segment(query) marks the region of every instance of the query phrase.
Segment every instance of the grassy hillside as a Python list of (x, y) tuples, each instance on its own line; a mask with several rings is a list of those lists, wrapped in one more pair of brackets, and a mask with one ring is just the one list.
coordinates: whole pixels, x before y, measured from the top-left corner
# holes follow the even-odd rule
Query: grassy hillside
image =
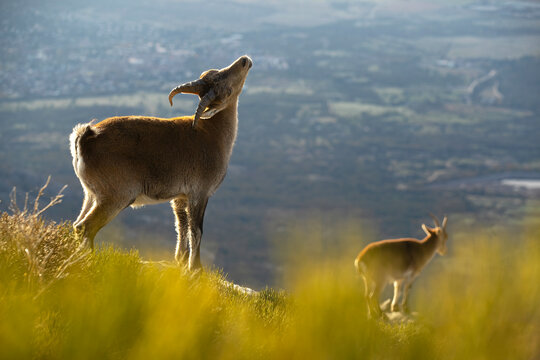
[(384, 359), (531, 359), (540, 357), (540, 292), (538, 282), (540, 278), (540, 226), (524, 225), (524, 231), (508, 241), (477, 230), (472, 237), (454, 230), (450, 240), (450, 254), (444, 258), (437, 258), (413, 289), (412, 309), (419, 312), (414, 321), (399, 323), (367, 320), (361, 286), (353, 271), (352, 253), (305, 257), (301, 253), (291, 257), (287, 269), (288, 292), (265, 289), (254, 295), (246, 295), (223, 284), (224, 276), (217, 270), (208, 269), (200, 276), (189, 275), (173, 263), (145, 263), (135, 250), (128, 251), (104, 245), (91, 254), (83, 250), (69, 223), (56, 224), (42, 220), (37, 205), (0, 215), (0, 346), (2, 358), (77, 359), (244, 359), (262, 358), (275, 359), (345, 359), (349, 358)]

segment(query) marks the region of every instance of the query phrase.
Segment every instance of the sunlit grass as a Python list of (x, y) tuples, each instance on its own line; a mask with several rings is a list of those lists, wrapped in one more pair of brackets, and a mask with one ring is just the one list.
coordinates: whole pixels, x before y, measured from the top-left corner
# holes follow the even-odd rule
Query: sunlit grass
[(411, 309), (419, 314), (411, 321), (393, 323), (367, 319), (362, 287), (352, 265), (355, 254), (350, 248), (357, 236), (353, 227), (344, 230), (333, 247), (326, 247), (317, 236), (317, 228), (312, 227), (312, 233), (291, 232), (288, 251), (293, 251), (296, 244), (312, 240), (313, 248), (306, 246), (285, 258), (287, 292), (266, 289), (255, 295), (243, 294), (223, 284), (224, 275), (210, 269), (199, 275), (188, 274), (175, 263), (144, 263), (136, 251), (126, 251), (105, 244), (92, 253), (80, 251), (78, 239), (67, 224), (51, 224), (29, 211), (0, 216), (0, 348), (4, 358), (88, 359), (202, 359), (259, 359), (346, 359), (350, 358), (385, 359), (533, 359), (539, 356), (540, 315), (539, 310), (540, 249), (538, 224), (526, 224), (522, 234), (491, 234), (478, 229), (458, 231), (456, 226), (449, 242), (450, 252), (445, 258), (437, 257), (413, 287)]

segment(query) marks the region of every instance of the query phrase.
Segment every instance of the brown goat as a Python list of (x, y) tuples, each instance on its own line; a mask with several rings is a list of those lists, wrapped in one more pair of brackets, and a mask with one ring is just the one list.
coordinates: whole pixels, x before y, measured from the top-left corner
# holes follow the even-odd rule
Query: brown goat
[(357, 256), (354, 263), (357, 270), (363, 278), (365, 285), (365, 293), (369, 314), (383, 315), (379, 306), (379, 297), (386, 284), (393, 283), (394, 287), (394, 294), (391, 305), (391, 311), (398, 311), (398, 301), (401, 291), (403, 295), (401, 306), (404, 312), (408, 311), (407, 304), (408, 292), (414, 280), (433, 257), (437, 253), (444, 255), (446, 251), (447, 234), (446, 230), (447, 218), (445, 217), (440, 225), (438, 220), (433, 216), (436, 228), (430, 228), (423, 224), (422, 228), (427, 236), (421, 240), (409, 238), (383, 240), (369, 244)]
[(178, 236), (175, 258), (181, 263), (188, 259), (189, 270), (200, 268), (200, 245), (203, 229), (203, 219), (208, 199), (218, 188), (225, 176), (236, 135), (238, 122), (237, 115), (238, 98), (252, 63), (248, 56), (242, 56), (229, 66), (220, 70), (207, 70), (198, 80), (178, 86), (170, 92), (169, 99), (172, 107), (172, 98), (180, 92), (200, 95), (201, 99), (195, 115), (167, 119), (139, 116), (112, 117), (95, 124), (80, 124), (74, 128), (70, 138), (74, 170), (81, 182), (85, 196), (81, 212), (74, 224), (75, 228), (83, 233), (85, 242), (92, 248), (95, 234), (125, 208), (170, 201), (176, 217), (176, 228)]

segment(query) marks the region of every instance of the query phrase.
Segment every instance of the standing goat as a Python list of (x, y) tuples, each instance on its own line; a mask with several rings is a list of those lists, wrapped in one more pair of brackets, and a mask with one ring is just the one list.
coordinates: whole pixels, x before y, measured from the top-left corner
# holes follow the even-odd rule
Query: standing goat
[(238, 119), (237, 114), (238, 98), (252, 63), (248, 56), (242, 56), (229, 66), (220, 70), (211, 69), (203, 73), (198, 80), (181, 85), (173, 89), (169, 95), (169, 101), (172, 107), (172, 98), (179, 93), (197, 94), (201, 99), (194, 115), (167, 119), (138, 116), (112, 117), (95, 124), (80, 124), (74, 128), (70, 138), (74, 170), (81, 182), (85, 196), (81, 212), (74, 224), (75, 229), (82, 232), (85, 241), (92, 249), (95, 234), (127, 206), (133, 207), (170, 201), (176, 217), (176, 228), (178, 235), (175, 257), (178, 262), (188, 261), (189, 270), (201, 268), (200, 245), (203, 229), (203, 219), (208, 199), (218, 188), (225, 176), (237, 132)]
[(446, 251), (446, 242), (448, 237), (446, 230), (447, 219), (445, 216), (441, 226), (437, 218), (432, 215), (436, 228), (430, 228), (423, 224), (422, 228), (427, 236), (421, 240), (409, 238), (383, 240), (369, 244), (358, 255), (354, 263), (357, 270), (363, 278), (365, 285), (365, 293), (369, 314), (383, 315), (379, 306), (379, 297), (386, 284), (393, 283), (394, 287), (394, 294), (391, 306), (391, 311), (398, 311), (398, 301), (401, 291), (403, 295), (401, 306), (404, 312), (408, 312), (407, 303), (408, 293), (413, 281), (434, 256), (436, 252), (443, 256)]

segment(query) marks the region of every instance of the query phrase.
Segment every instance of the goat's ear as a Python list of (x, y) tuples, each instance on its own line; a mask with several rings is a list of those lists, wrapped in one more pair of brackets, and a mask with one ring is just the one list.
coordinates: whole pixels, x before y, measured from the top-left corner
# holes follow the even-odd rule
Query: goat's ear
[(228, 106), (231, 99), (232, 91), (231, 87), (225, 86), (220, 86), (218, 85), (213, 88), (217, 95), (217, 101), (212, 102), (202, 114), (201, 117), (203, 119), (207, 119), (212, 117), (216, 114), (224, 109)]
[(212, 104), (202, 113), (201, 118), (202, 119), (207, 119), (212, 117), (216, 114), (224, 109), (227, 105), (226, 103), (222, 103), (220, 104), (215, 104), (217, 105)]
[(432, 229), (428, 227), (424, 224), (422, 224), (422, 228), (425, 233), (429, 236), (430, 235), (434, 232), (433, 229)]
[(215, 69), (210, 69), (208, 70), (207, 70), (202, 73), (201, 74), (199, 78), (201, 79), (209, 75), (211, 76), (219, 72), (219, 70)]

